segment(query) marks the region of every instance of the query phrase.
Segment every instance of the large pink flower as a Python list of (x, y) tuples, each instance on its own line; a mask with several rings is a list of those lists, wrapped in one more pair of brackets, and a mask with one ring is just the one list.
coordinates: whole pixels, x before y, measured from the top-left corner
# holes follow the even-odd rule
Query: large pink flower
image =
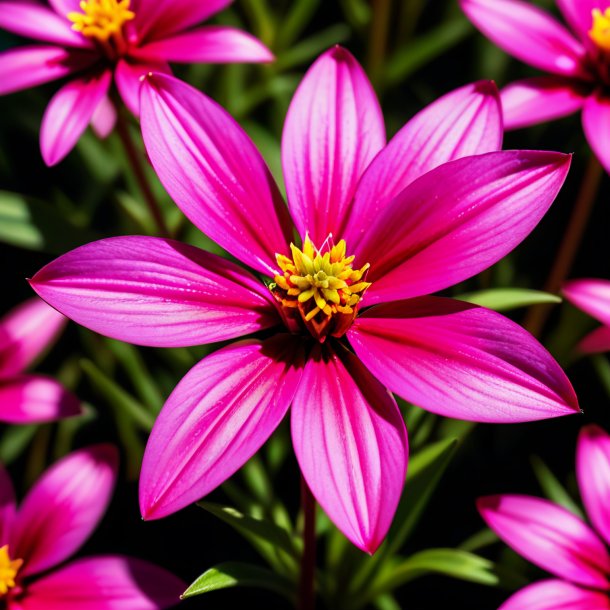
[(168, 62), (186, 63), (197, 62), (268, 62), (274, 58), (269, 50), (252, 36), (234, 28), (222, 26), (195, 27), (199, 23), (225, 8), (233, 0), (49, 0), (49, 4), (26, 0), (0, 0), (0, 28), (37, 40), (42, 44), (20, 47), (0, 54), (0, 95), (9, 93), (68, 76), (70, 80), (56, 94), (47, 107), (41, 127), (40, 142), (43, 158), (48, 165), (55, 165), (67, 155), (90, 123), (101, 136), (107, 135), (114, 126), (114, 110), (107, 96), (113, 79), (125, 104), (134, 114), (138, 114), (140, 76), (151, 71), (170, 73)]
[(497, 45), (517, 58), (537, 68), (550, 72), (550, 76), (535, 77), (513, 83), (505, 88), (501, 94), (506, 128), (517, 128), (564, 116), (581, 109), (584, 132), (591, 147), (606, 170), (610, 172), (610, 32), (610, 0), (555, 0), (575, 35), (545, 11), (520, 0), (459, 0), (461, 7), (474, 24)]
[(509, 495), (485, 497), (478, 500), (478, 510), (492, 530), (519, 554), (559, 578), (535, 583), (520, 590), (501, 606), (501, 610), (555, 610), (562, 608), (577, 610), (610, 610), (610, 555), (606, 545), (610, 543), (610, 436), (596, 425), (589, 425), (582, 429), (578, 439), (576, 462), (576, 470), (579, 488), (586, 511), (593, 528), (564, 508), (549, 501), (529, 496)]
[(85, 557), (63, 564), (87, 540), (105, 513), (115, 483), (118, 457), (115, 448), (109, 445), (98, 445), (74, 452), (55, 464), (42, 475), (17, 509), (12, 484), (5, 470), (0, 467), (0, 604), (9, 610), (158, 610), (176, 605), (185, 583), (163, 569), (140, 559), (115, 555)]
[(578, 279), (566, 283), (562, 290), (565, 297), (577, 307), (581, 309), (602, 323), (603, 325), (590, 333), (579, 343), (578, 348), (582, 353), (589, 354), (610, 351), (610, 281), (599, 279)]
[[(347, 51), (335, 47), (316, 60), (297, 90), (287, 115), (282, 143), (288, 210), (263, 160), (246, 134), (220, 106), (188, 85), (165, 75), (152, 75), (143, 83), (141, 120), (147, 152), (162, 182), (182, 210), (199, 228), (255, 273), (225, 259), (175, 241), (145, 237), (118, 237), (89, 244), (60, 257), (36, 274), (31, 285), (45, 299), (75, 321), (104, 334), (145, 345), (178, 346), (223, 341), (258, 332), (258, 336), (228, 345), (195, 365), (171, 394), (152, 431), (143, 463), (140, 488), (141, 509), (147, 519), (165, 516), (204, 496), (236, 471), (259, 449), (291, 407), (292, 440), (304, 478), (324, 510), (354, 544), (372, 553), (381, 542), (391, 522), (403, 487), (408, 451), (404, 421), (389, 390), (438, 414), (486, 422), (517, 422), (577, 412), (575, 393), (557, 363), (527, 332), (495, 312), (458, 301), (426, 295), (477, 274), (509, 252), (533, 229), (556, 195), (568, 171), (569, 157), (555, 152), (499, 151), (502, 134), (498, 95), (492, 83), (474, 83), (445, 96), (414, 117), (386, 146), (382, 115), (375, 94), (361, 67)], [(302, 246), (292, 245), (293, 229), (289, 209)]]
[(79, 400), (54, 379), (42, 375), (24, 374), (24, 370), (36, 360), (55, 340), (67, 321), (65, 317), (58, 313), (38, 297), (22, 303), (0, 319), (0, 421), (17, 424), (38, 423), (79, 414), (81, 410)]

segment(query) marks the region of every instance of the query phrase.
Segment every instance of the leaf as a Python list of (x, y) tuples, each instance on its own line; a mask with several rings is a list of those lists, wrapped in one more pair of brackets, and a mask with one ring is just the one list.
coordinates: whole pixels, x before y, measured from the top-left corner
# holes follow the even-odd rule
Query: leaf
[(584, 519), (584, 515), (578, 506), (567, 491), (562, 485), (543, 461), (538, 456), (532, 456), (531, 461), (536, 477), (546, 497), (555, 503), (560, 505), (582, 519)]
[(294, 603), (296, 598), (293, 584), (285, 578), (267, 569), (254, 565), (238, 562), (226, 562), (211, 568), (198, 577), (186, 590), (180, 598), (185, 599), (213, 591), (235, 587), (253, 587), (265, 589), (275, 592)]
[(556, 295), (540, 291), (526, 289), (512, 288), (498, 288), (462, 294), (455, 297), (460, 300), (468, 302), (497, 311), (506, 311), (521, 307), (526, 307), (538, 304), (552, 304), (561, 303), (562, 299)]
[(8, 465), (21, 455), (36, 433), (39, 427), (35, 424), (28, 425), (12, 426), (5, 429), (0, 440), (0, 463)]

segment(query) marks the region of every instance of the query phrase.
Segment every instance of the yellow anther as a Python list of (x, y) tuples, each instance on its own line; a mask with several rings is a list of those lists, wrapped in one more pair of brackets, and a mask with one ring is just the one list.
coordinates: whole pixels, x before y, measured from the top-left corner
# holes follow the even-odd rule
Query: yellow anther
[(588, 33), (589, 36), (597, 46), (606, 51), (610, 51), (610, 7), (603, 12), (598, 8), (594, 8), (592, 11), (592, 26)]
[(72, 29), (81, 33), (85, 36), (96, 39), (102, 42), (108, 42), (111, 37), (122, 36), (122, 29), (125, 23), (135, 18), (135, 13), (129, 9), (131, 0), (82, 0), (79, 5), (82, 12), (72, 12), (67, 15), (68, 19), (73, 22)]
[(8, 545), (5, 545), (0, 548), (0, 596), (4, 596), (10, 589), (16, 586), (16, 576), (23, 563), (22, 559), (11, 560), (8, 550)]

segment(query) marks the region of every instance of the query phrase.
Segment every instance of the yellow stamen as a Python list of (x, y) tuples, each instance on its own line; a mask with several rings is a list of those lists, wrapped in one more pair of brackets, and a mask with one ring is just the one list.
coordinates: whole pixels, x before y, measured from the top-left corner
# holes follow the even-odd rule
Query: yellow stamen
[(11, 560), (8, 550), (8, 545), (5, 545), (0, 548), (0, 596), (4, 596), (10, 589), (16, 586), (15, 578), (19, 570), (23, 563), (22, 559)]
[(111, 37), (122, 37), (122, 29), (125, 23), (135, 18), (135, 13), (129, 10), (131, 0), (82, 0), (79, 5), (82, 12), (72, 12), (67, 15), (68, 19), (73, 22), (72, 29), (81, 33), (85, 36), (96, 39), (101, 42), (108, 42)]
[(603, 12), (598, 8), (592, 9), (592, 26), (588, 33), (589, 36), (597, 46), (606, 51), (610, 51), (610, 7)]

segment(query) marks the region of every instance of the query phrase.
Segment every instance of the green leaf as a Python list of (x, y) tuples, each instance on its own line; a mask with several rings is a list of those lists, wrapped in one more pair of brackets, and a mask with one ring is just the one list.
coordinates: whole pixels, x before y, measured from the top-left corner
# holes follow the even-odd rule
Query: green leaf
[(4, 464), (9, 464), (20, 456), (33, 438), (40, 426), (33, 424), (31, 425), (12, 426), (5, 429), (0, 439), (0, 462)]
[(543, 461), (538, 456), (532, 456), (531, 459), (532, 466), (537, 479), (544, 492), (545, 496), (555, 503), (560, 505), (582, 519), (584, 519), (583, 513), (567, 491), (562, 485)]
[(455, 298), (498, 311), (506, 311), (522, 307), (527, 307), (532, 305), (561, 303), (562, 299), (556, 295), (540, 291), (526, 289), (512, 288), (498, 288), (462, 294), (455, 297)]

